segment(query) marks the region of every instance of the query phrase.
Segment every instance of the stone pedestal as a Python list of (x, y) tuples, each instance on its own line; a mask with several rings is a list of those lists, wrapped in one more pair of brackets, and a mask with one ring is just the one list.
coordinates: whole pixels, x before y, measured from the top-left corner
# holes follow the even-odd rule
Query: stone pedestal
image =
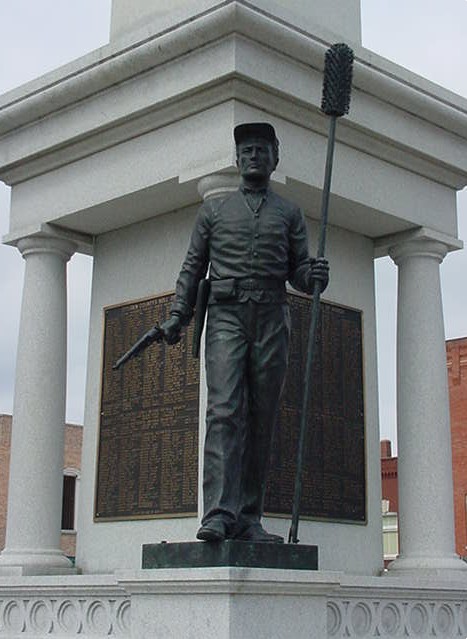
[(131, 599), (131, 639), (145, 639), (149, 637), (221, 639), (283, 639), (291, 637), (302, 639), (399, 637), (437, 637), (446, 639), (465, 637), (467, 629), (467, 606), (465, 602), (465, 588), (460, 583), (404, 578), (395, 579), (346, 577), (342, 573), (226, 567), (170, 570), (146, 570), (117, 574), (117, 581)]
[(453, 580), (449, 582), (402, 576), (395, 578), (348, 577), (339, 572), (297, 571), (223, 567), (190, 569), (121, 571), (106, 575), (29, 577), (0, 579), (0, 638), (55, 637), (59, 639), (82, 637), (126, 639), (323, 639), (427, 638), (464, 639), (467, 635), (466, 584)]
[(212, 639), (278, 639), (292, 636), (296, 639), (322, 639), (327, 636), (326, 627), (327, 622), (326, 601), (324, 584), (329, 585), (329, 573), (321, 578), (318, 574), (305, 571), (272, 570), (226, 567), (170, 570), (149, 570), (119, 575), (117, 580), (132, 597), (132, 618), (131, 639), (147, 639), (151, 637), (163, 637), (167, 639), (195, 638)]
[(18, 241), (18, 247), (26, 262), (16, 374), (9, 485), (6, 546), (0, 556), (0, 574), (49, 574), (70, 572), (73, 566), (60, 550), (66, 385), (67, 312), (66, 303), (66, 263), (74, 251), (74, 245), (70, 242), (54, 238), (34, 237)]

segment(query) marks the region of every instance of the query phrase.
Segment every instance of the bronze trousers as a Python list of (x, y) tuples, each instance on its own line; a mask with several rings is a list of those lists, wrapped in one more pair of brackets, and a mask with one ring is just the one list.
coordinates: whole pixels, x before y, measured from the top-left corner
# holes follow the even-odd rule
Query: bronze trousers
[(280, 303), (259, 303), (249, 300), (241, 303), (235, 302), (211, 304), (208, 313), (206, 340), (206, 367), (208, 391), (203, 486), (204, 508), (203, 526), (213, 519), (221, 519), (227, 526), (228, 534), (232, 535), (260, 521), (262, 515), (272, 439), (285, 377), (290, 331), (290, 315), (288, 305)]

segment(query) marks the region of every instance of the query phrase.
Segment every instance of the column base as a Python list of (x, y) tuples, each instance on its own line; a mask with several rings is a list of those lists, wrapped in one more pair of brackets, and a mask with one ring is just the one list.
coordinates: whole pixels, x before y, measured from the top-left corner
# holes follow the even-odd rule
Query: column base
[(0, 554), (0, 576), (23, 576), (46, 575), (70, 575), (77, 574), (77, 570), (72, 564), (70, 560), (60, 551), (42, 550), (30, 550), (26, 549), (18, 550), (12, 550), (4, 549)]
[(388, 567), (387, 576), (405, 576), (436, 577), (440, 579), (467, 579), (467, 563), (454, 554), (452, 556), (442, 557), (431, 557), (427, 556), (413, 557), (400, 557), (394, 560)]

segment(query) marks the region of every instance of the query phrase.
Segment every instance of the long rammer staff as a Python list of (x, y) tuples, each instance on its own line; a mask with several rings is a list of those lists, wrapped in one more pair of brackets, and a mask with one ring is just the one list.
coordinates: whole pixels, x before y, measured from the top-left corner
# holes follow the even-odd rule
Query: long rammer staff
[[(322, 197), (320, 233), (317, 258), (324, 257), (333, 158), (335, 143), (335, 135), (337, 118), (349, 112), (354, 53), (345, 43), (338, 43), (330, 47), (325, 54), (325, 61), (321, 109), (330, 119), (325, 175)], [(315, 349), (315, 339), (319, 316), (321, 285), (320, 281), (314, 281), (312, 314), (309, 331), (306, 367), (297, 456), (297, 468), (295, 482), (292, 521), (288, 539), (288, 543), (298, 543), (298, 535), (299, 514), (302, 485), (302, 471), (309, 402), (311, 376)]]

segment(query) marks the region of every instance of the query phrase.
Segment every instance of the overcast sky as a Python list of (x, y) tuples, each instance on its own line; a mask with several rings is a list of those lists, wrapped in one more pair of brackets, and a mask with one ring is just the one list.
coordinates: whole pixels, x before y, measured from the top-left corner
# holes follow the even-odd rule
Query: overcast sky
[[(362, 0), (363, 45), (368, 48), (467, 98), (467, 0)], [(111, 0), (81, 0), (74, 2), (59, 0), (16, 0), (12, 2), (0, 0), (0, 94), (108, 42)], [(69, 421), (81, 423), (83, 416), (85, 369), (91, 259), (77, 255), (69, 263), (69, 360), (67, 417)], [(16, 249), (0, 245), (0, 413), (11, 413), (13, 408), (14, 366), (16, 351), (24, 264)], [(378, 324), (381, 436), (395, 440), (395, 346), (396, 273), (390, 259), (377, 260)], [(447, 338), (467, 336), (467, 289), (464, 275), (467, 271), (467, 251), (459, 251), (448, 256), (442, 266), (442, 283)], [(0, 236), (8, 232), (9, 189), (0, 183)], [(467, 193), (465, 189), (459, 196), (459, 237), (467, 242)]]

